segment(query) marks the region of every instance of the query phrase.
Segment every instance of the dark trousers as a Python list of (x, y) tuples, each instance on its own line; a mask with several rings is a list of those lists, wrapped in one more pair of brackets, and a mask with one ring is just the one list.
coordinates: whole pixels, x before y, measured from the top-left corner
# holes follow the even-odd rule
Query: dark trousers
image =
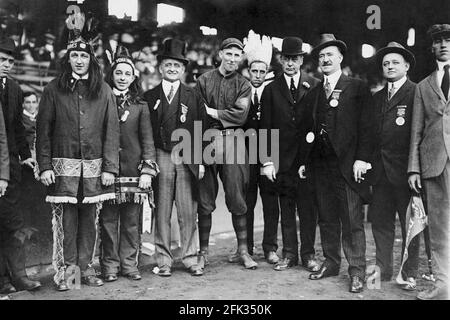
[(264, 227), (263, 240), (263, 249), (265, 253), (272, 251), (277, 251), (277, 235), (279, 218), (281, 215), (281, 225), (283, 246), (282, 253), (283, 258), (298, 259), (298, 243), (296, 217), (296, 199), (291, 194), (282, 192), (282, 193), (276, 191), (276, 188), (272, 182), (268, 180), (266, 176), (261, 176), (261, 182), (262, 186), (261, 191), (261, 195), (263, 206)]
[(82, 276), (95, 275), (95, 271), (91, 266), (95, 250), (96, 240), (96, 204), (63, 204), (63, 221), (64, 239), (63, 243), (64, 255), (64, 261), (66, 266), (74, 265), (78, 265), (81, 271)]
[(7, 190), (5, 195), (0, 198), (0, 276), (5, 282), (9, 281), (9, 275), (12, 279), (26, 276), (25, 265), (25, 258), (24, 239), (20, 239), (19, 232), (23, 228), (24, 222), (23, 216), (21, 211), (17, 210), (17, 206), (20, 194), (21, 167), (17, 158), (18, 157), (10, 156), (10, 179)]
[(249, 176), (249, 164), (213, 164), (205, 167), (205, 172), (204, 177), (200, 180), (198, 185), (199, 193), (198, 211), (199, 215), (210, 215), (215, 209), (217, 204), (215, 204), (218, 191), (218, 174), (222, 181), (225, 193), (225, 202), (228, 209), (233, 215), (243, 215), (247, 212), (246, 199), (246, 194)]
[[(388, 180), (384, 171), (379, 180), (373, 187), (373, 199), (369, 211), (370, 220), (372, 223), (372, 230), (376, 246), (376, 264), (380, 267), (383, 278), (390, 279), (393, 273), (393, 250), (395, 235), (395, 223), (396, 213), (398, 213), (401, 227), (402, 239), (402, 258), (405, 247), (406, 233), (406, 211), (411, 197), (409, 188), (405, 180), (405, 185), (399, 186), (392, 185)], [(408, 250), (408, 259), (405, 263), (403, 269), (404, 276), (409, 277), (417, 277), (419, 258), (420, 237), (416, 236), (410, 244)]]
[(299, 218), (300, 230), (300, 255), (303, 260), (314, 258), (315, 254), (314, 244), (315, 244), (317, 222), (318, 218), (317, 206), (315, 205), (312, 187), (309, 180), (300, 180), (298, 185), (297, 208), (297, 213)]
[(366, 242), (363, 221), (364, 217), (362, 206), (362, 198), (347, 183), (340, 170), (338, 160), (335, 155), (331, 155), (324, 158), (319, 157), (314, 159), (313, 164), (313, 176), (317, 199), (319, 214), (319, 223), (323, 254), (326, 259), (325, 263), (332, 267), (339, 267), (341, 262), (341, 232), (342, 234), (342, 245), (344, 253), (349, 265), (348, 271), (351, 276), (357, 276), (364, 277), (366, 264), (365, 257)]
[(257, 164), (251, 164), (250, 167), (249, 183), (246, 196), (246, 200), (247, 210), (246, 214), (247, 224), (247, 244), (249, 253), (252, 254), (254, 245), (254, 210), (257, 200), (258, 182), (260, 178), (260, 166)]
[(142, 205), (133, 203), (125, 203), (123, 204), (104, 204), (100, 214), (101, 238), (102, 251), (101, 260), (101, 265), (103, 274), (116, 274), (120, 271), (124, 275), (138, 271), (137, 262), (139, 243), (139, 217)]

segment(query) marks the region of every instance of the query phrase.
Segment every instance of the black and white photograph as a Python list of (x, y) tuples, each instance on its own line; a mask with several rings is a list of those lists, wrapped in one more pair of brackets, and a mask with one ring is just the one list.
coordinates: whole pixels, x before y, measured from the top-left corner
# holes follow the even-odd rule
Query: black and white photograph
[(0, 0), (0, 304), (7, 305), (9, 300), (97, 300), (146, 301), (156, 308), (162, 302), (171, 318), (275, 318), (282, 315), (281, 302), (290, 302), (288, 310), (305, 301), (382, 301), (449, 300), (450, 238), (450, 0)]

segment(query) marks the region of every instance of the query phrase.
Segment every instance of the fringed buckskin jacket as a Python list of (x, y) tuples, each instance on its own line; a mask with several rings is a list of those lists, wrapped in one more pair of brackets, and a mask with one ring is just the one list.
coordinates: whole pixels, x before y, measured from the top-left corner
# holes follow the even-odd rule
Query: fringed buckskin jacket
[(154, 207), (153, 195), (153, 191), (138, 188), (139, 181), (140, 174), (148, 174), (154, 177), (159, 173), (159, 168), (156, 162), (156, 153), (154, 144), (152, 127), (147, 103), (144, 101), (133, 101), (127, 93), (124, 97), (116, 97), (120, 124), (119, 175), (116, 179), (115, 184), (115, 188), (116, 196), (115, 203), (142, 203), (148, 199), (151, 207)]
[(103, 82), (97, 98), (87, 99), (88, 87), (84, 80), (76, 81), (72, 88), (72, 91), (64, 92), (57, 87), (57, 78), (46, 86), (40, 102), (37, 123), (37, 159), (40, 171), (53, 170), (57, 181), (48, 188), (47, 202), (56, 203), (79, 203), (95, 203), (115, 198), (114, 185), (106, 187), (101, 184), (101, 172), (107, 172), (117, 175), (119, 171), (119, 121), (115, 98), (109, 86)]

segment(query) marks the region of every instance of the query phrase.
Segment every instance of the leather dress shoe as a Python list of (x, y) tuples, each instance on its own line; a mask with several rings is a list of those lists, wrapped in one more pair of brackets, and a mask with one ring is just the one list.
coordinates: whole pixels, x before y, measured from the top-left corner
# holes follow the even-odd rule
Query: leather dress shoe
[(87, 275), (89, 276), (85, 276), (81, 277), (81, 283), (82, 283), (89, 286), (95, 287), (99, 287), (104, 285), (103, 281), (99, 278), (93, 275)]
[(68, 286), (66, 281), (65, 280), (61, 280), (56, 286), (56, 290), (59, 291), (66, 291), (70, 290), (69, 286)]
[(417, 287), (417, 285), (416, 281), (414, 277), (407, 277), (407, 279), (405, 281), (406, 283), (400, 285), (401, 289), (405, 290), (406, 291), (416, 291)]
[(320, 270), (320, 266), (318, 262), (313, 258), (310, 258), (302, 260), (302, 266), (307, 270), (311, 272), (317, 272)]
[(294, 258), (284, 258), (279, 261), (279, 262), (275, 264), (274, 269), (274, 270), (279, 271), (283, 271), (292, 267), (298, 264), (298, 260)]
[(339, 268), (337, 267), (331, 267), (325, 264), (322, 264), (322, 265), (318, 271), (310, 274), (309, 277), (310, 280), (318, 280), (327, 277), (333, 276), (337, 276), (339, 273)]
[(359, 293), (363, 291), (364, 283), (363, 279), (361, 277), (357, 276), (351, 276), (350, 286), (349, 291), (352, 293)]
[(228, 258), (228, 262), (231, 263), (239, 263), (240, 261), (240, 255), (238, 251), (236, 251), (236, 252), (229, 256)]
[(193, 265), (188, 268), (188, 272), (193, 276), (202, 276), (203, 274), (203, 269), (198, 265)]
[(252, 270), (256, 269), (258, 265), (252, 258), (248, 253), (244, 253), (240, 254), (240, 260), (246, 269), (250, 269)]
[(275, 251), (270, 251), (266, 254), (265, 255), (266, 261), (270, 264), (274, 264), (278, 263), (280, 259), (276, 253)]
[(137, 281), (142, 279), (142, 277), (140, 273), (138, 272), (131, 272), (133, 273), (129, 273), (124, 276), (130, 280)]
[(15, 289), (16, 288), (17, 291), (28, 290), (26, 291), (31, 291), (41, 287), (41, 283), (39, 281), (35, 281), (28, 278), (29, 277), (24, 276), (13, 280)]
[(434, 286), (426, 290), (419, 292), (416, 298), (419, 300), (448, 300), (448, 294), (444, 288), (440, 288), (436, 286)]
[(16, 288), (9, 282), (5, 283), (0, 287), (0, 294), (11, 294), (17, 292)]
[(171, 267), (167, 265), (163, 265), (163, 266), (159, 268), (159, 270), (158, 275), (163, 277), (167, 277), (171, 276)]
[(104, 280), (107, 282), (112, 282), (117, 280), (118, 278), (117, 274), (107, 274), (104, 276)]

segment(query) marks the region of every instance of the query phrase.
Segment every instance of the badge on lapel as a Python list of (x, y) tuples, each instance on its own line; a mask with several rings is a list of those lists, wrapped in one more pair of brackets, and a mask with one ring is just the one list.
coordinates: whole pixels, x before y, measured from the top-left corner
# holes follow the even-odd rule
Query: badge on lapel
[(153, 108), (153, 110), (156, 110), (158, 107), (160, 103), (160, 99), (158, 99), (155, 104)]
[(181, 103), (181, 113), (180, 120), (183, 124), (186, 120), (186, 115), (188, 111), (188, 106), (184, 105), (186, 104)]
[(309, 83), (305, 81), (305, 82), (302, 83), (303, 86), (307, 89), (311, 88), (310, 87), (310, 84)]
[(332, 91), (331, 98), (331, 99), (329, 103), (330, 106), (334, 108), (338, 106), (339, 105), (339, 101), (340, 95), (342, 91), (343, 90), (336, 89)]
[(315, 136), (313, 132), (309, 132), (306, 136), (306, 141), (307, 143), (311, 143), (315, 140)]
[(398, 105), (397, 108), (397, 117), (395, 121), (398, 126), (401, 126), (405, 124), (406, 108), (408, 107), (405, 105)]

